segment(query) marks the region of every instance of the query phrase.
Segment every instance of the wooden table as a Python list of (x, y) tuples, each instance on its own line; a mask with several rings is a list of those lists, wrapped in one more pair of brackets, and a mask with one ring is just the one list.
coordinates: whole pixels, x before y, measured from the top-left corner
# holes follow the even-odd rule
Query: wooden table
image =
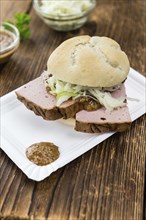
[[(44, 180), (40, 182), (35, 182), (28, 179), (21, 171), (7, 156), (1, 149), (0, 152), (0, 219), (34, 219), (41, 220), (45, 219), (56, 220), (74, 220), (79, 219), (94, 220), (140, 220), (144, 219), (144, 205), (145, 161), (145, 135), (144, 131), (145, 121), (144, 115), (132, 124), (130, 131), (119, 134), (118, 133), (64, 167), (60, 169)], [(113, 38), (120, 43), (121, 47), (128, 55), (130, 60), (131, 66), (143, 74), (145, 74), (145, 59), (144, 54), (145, 50), (144, 39), (144, 22), (145, 18), (144, 13), (145, 5), (144, 0), (98, 0), (96, 9), (93, 13), (89, 21), (82, 29), (66, 33), (62, 33), (56, 32), (48, 28), (38, 17), (34, 12), (31, 2), (26, 0), (17, 1), (15, 0), (3, 0), (1, 3), (2, 8), (1, 20), (11, 19), (16, 12), (26, 12), (30, 14), (31, 18), (31, 40), (22, 41), (19, 49), (8, 63), (1, 66), (1, 70), (0, 77), (1, 95), (4, 95), (40, 75), (45, 68), (48, 57), (55, 48), (64, 40), (74, 36), (86, 34), (91, 35), (107, 36)]]

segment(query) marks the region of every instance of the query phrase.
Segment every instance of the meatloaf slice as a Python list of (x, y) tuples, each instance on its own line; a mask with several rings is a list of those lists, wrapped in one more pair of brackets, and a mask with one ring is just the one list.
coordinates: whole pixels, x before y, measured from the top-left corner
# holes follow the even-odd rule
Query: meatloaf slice
[(124, 107), (115, 110), (111, 112), (108, 112), (104, 109), (106, 108), (102, 108), (92, 112), (88, 112), (84, 110), (81, 111), (76, 114), (76, 119), (75, 130), (83, 132), (92, 133), (98, 133), (111, 131), (115, 131), (122, 132), (126, 130), (130, 127), (131, 121), (131, 119), (129, 113), (128, 107)]
[[(85, 109), (88, 110), (93, 110), (97, 109), (101, 107), (101, 105), (97, 103), (93, 100), (89, 98), (83, 98), (76, 100), (70, 100), (63, 103), (58, 107), (56, 105), (56, 100), (55, 96), (52, 95), (46, 91), (43, 80), (42, 75), (34, 80), (29, 82), (17, 91), (16, 92), (17, 97), (20, 101), (24, 103), (27, 108), (33, 111), (36, 115), (40, 115), (41, 116), (46, 120), (55, 120), (61, 118), (66, 118), (64, 119), (76, 117), (75, 116), (78, 111)], [(92, 109), (91, 108), (92, 105)]]
[[(38, 78), (29, 82), (17, 91), (16, 92), (17, 97), (20, 101), (24, 103), (27, 108), (31, 110), (37, 115), (42, 116), (46, 120), (56, 120), (60, 118), (76, 118), (75, 130), (83, 132), (93, 133), (97, 133), (111, 131), (124, 131), (128, 129), (131, 123), (131, 120), (128, 108), (127, 106), (115, 110), (110, 112), (106, 110), (93, 100), (92, 99), (83, 97), (77, 100), (70, 100), (63, 103), (58, 107), (56, 105), (56, 97), (47, 92), (44, 86), (43, 77)], [(112, 96), (117, 98), (126, 96), (124, 84), (118, 90), (112, 93)]]
[[(98, 133), (111, 131), (115, 131), (122, 132), (126, 130), (130, 127), (131, 121), (129, 110), (127, 106), (124, 106), (124, 107), (116, 109), (112, 111), (109, 111), (107, 110), (103, 107), (95, 111), (90, 112), (83, 110), (77, 113), (76, 115), (76, 119), (75, 130), (83, 132), (92, 133)], [(112, 96), (116, 98), (125, 97), (126, 97), (125, 87), (123, 84), (118, 90), (112, 93)]]

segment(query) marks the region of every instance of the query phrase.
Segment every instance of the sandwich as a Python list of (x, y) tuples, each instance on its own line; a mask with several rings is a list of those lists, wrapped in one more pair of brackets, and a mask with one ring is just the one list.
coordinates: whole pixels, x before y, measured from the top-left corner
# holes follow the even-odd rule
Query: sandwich
[(68, 39), (56, 48), (50, 56), (47, 63), (47, 70), (42, 73), (39, 77), (25, 85), (16, 92), (17, 98), (24, 103), (27, 108), (31, 110), (37, 115), (41, 116), (46, 120), (57, 120), (62, 118), (66, 120), (74, 119), (75, 123), (74, 127), (76, 131), (91, 133), (98, 133), (112, 131), (122, 132), (130, 128), (131, 120), (127, 104), (127, 98), (124, 83), (128, 75), (130, 67), (128, 57), (121, 49), (120, 45), (112, 39), (105, 37), (100, 37), (96, 36), (92, 37), (84, 35), (86, 36), (79, 36)]

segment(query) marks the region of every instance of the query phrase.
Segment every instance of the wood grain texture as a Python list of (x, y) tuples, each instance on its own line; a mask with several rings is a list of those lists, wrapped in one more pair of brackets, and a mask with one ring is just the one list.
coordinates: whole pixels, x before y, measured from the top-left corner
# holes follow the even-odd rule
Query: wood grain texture
[[(144, 195), (146, 143), (145, 142), (145, 116), (142, 116), (132, 124), (130, 131), (124, 133), (116, 134), (110, 138), (54, 173), (49, 177), (39, 183), (29, 180), (15, 165), (6, 155), (1, 149), (0, 151), (0, 219), (32, 219), (41, 220), (45, 219), (54, 220), (103, 220), (139, 220), (144, 219)], [(98, 0), (96, 9), (85, 26), (79, 30), (66, 33), (56, 32), (50, 29), (37, 17), (32, 9), (30, 10), (30, 1), (8, 1), (6, 0), (1, 2), (3, 9), (3, 18), (7, 18), (20, 10), (25, 11), (30, 11), (31, 19), (31, 39), (26, 41), (21, 42), (19, 49), (8, 63), (1, 66), (0, 80), (1, 92), (1, 96), (33, 79), (40, 75), (45, 68), (48, 57), (51, 53), (61, 42), (70, 37), (83, 34), (106, 36), (112, 37), (119, 42), (122, 48), (128, 55), (132, 67), (139, 71), (144, 75), (146, 74), (145, 63), (145, 34), (144, 30), (145, 26), (145, 2), (141, 0), (118, 0)]]
[(2, 21), (14, 19), (14, 15), (17, 13), (25, 12), (29, 12), (29, 10), (31, 6), (31, 0), (1, 0), (0, 3), (1, 9), (0, 13), (1, 11), (0, 20)]

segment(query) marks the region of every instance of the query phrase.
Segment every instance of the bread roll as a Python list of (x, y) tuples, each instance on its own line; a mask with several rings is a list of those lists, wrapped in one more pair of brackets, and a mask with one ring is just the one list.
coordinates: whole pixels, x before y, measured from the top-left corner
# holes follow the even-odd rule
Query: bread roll
[(125, 80), (128, 74), (130, 68), (129, 63), (127, 56), (121, 49), (119, 44), (115, 41), (109, 38), (105, 37), (100, 37), (94, 36), (96, 37), (84, 36), (80, 36), (72, 38), (65, 41), (58, 47), (55, 50), (51, 55), (47, 63), (48, 73), (54, 75), (57, 79), (74, 84), (85, 86), (94, 87), (111, 87), (116, 85), (120, 83)]
[(68, 125), (72, 127), (75, 127), (75, 119), (74, 118), (70, 118), (66, 120), (66, 119), (61, 118), (60, 120), (59, 118), (59, 122), (61, 122), (63, 124)]

